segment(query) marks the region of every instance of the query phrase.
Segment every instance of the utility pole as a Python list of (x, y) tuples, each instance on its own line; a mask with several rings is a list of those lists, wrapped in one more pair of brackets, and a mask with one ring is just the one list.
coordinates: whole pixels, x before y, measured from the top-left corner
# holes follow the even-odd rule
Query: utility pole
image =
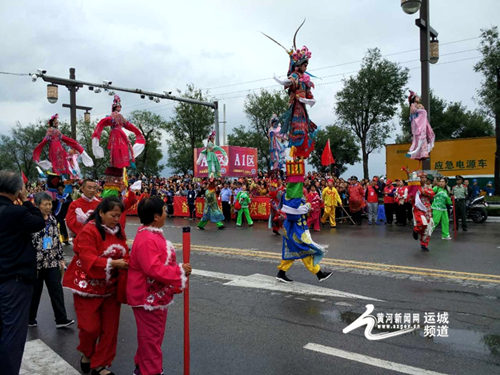
[(223, 124), (223, 130), (222, 134), (223, 134), (221, 146), (226, 146), (226, 122), (227, 124), (226, 117), (226, 106), (227, 105), (223, 104), (223, 121), (218, 122), (221, 124)]
[(220, 135), (219, 122), (219, 118), (218, 101), (215, 101), (214, 104), (214, 112), (215, 130), (216, 134), (215, 139), (215, 143), (218, 147), (220, 144), (220, 139), (219, 141)]
[(496, 145), (495, 162), (494, 183), (494, 187), (496, 195), (500, 196), (500, 107), (500, 67), (497, 67), (496, 71), (497, 85), (497, 98), (495, 118), (495, 123)]

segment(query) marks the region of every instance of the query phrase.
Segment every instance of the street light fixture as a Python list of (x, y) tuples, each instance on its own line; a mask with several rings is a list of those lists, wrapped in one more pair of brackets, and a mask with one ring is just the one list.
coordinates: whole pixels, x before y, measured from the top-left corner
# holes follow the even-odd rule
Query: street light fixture
[(88, 110), (84, 113), (84, 119), (85, 123), (90, 123), (91, 119), (90, 111), (89, 113)]
[(401, 0), (401, 6), (404, 12), (408, 14), (413, 14), (417, 12), (420, 9), (421, 5), (421, 0)]
[(430, 45), (430, 57), (429, 61), (431, 64), (435, 64), (438, 62), (439, 58), (439, 42), (437, 38), (437, 37), (432, 36), (431, 38)]
[(49, 102), (49, 103), (53, 104), (57, 102), (58, 100), (58, 86), (54, 84), (48, 84), (47, 87), (47, 98)]

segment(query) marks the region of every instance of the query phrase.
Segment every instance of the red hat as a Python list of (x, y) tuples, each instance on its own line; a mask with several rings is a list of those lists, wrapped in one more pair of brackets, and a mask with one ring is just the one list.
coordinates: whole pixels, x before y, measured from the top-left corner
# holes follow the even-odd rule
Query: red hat
[(333, 183), (334, 182), (333, 179), (332, 180), (331, 178), (327, 180), (327, 183), (332, 182)]
[(392, 184), (392, 180), (390, 179), (387, 180), (387, 185), (391, 185)]

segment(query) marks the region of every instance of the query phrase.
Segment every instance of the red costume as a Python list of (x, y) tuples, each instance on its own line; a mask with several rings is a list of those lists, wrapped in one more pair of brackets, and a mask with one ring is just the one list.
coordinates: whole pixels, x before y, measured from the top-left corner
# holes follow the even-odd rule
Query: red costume
[(71, 290), (74, 294), (74, 303), (78, 321), (80, 343), (77, 349), (87, 357), (91, 359), (91, 368), (110, 366), (116, 354), (117, 339), (121, 305), (117, 300), (116, 294), (118, 275), (118, 271), (111, 267), (111, 261), (118, 259), (128, 259), (128, 249), (125, 238), (121, 239), (116, 236), (116, 231), (105, 227), (105, 239), (103, 240), (93, 220), (81, 230), (74, 242), (74, 249), (75, 255), (68, 268), (63, 279), (63, 286)]
[(364, 198), (365, 192), (363, 188), (357, 183), (354, 185), (350, 185), (348, 189), (349, 199), (349, 208), (351, 213), (354, 213), (359, 211), (365, 207), (366, 205)]
[[(119, 96), (115, 95), (111, 115), (102, 119), (98, 124), (92, 135), (92, 141), (94, 154), (96, 158), (104, 158), (104, 151), (99, 147), (99, 142), (102, 131), (107, 126), (111, 126), (111, 131), (109, 136), (108, 149), (110, 148), (111, 166), (117, 168), (129, 167), (135, 161), (135, 157), (139, 155), (143, 150), (145, 146), (145, 140), (141, 131), (128, 121), (115, 109), (119, 106), (121, 109), (121, 104)], [(123, 128), (134, 133), (136, 141), (133, 147), (128, 137), (123, 130)]]
[(135, 364), (139, 366), (141, 374), (159, 374), (163, 372), (162, 365), (163, 361), (161, 347), (164, 335), (167, 316), (167, 309), (175, 294), (181, 293), (185, 286), (187, 278), (181, 265), (176, 263), (176, 254), (173, 245), (164, 238), (162, 229), (144, 226), (139, 228), (132, 249), (128, 274), (127, 293), (128, 304), (133, 307), (137, 325), (138, 347), (135, 358)]
[(321, 209), (322, 201), (318, 193), (319, 192), (310, 192), (307, 196), (307, 202), (311, 204), (312, 211), (310, 212), (307, 221), (308, 228), (312, 228), (316, 231), (320, 231), (320, 223)]
[(269, 189), (270, 205), (270, 211), (269, 226), (273, 231), (274, 233), (279, 234), (279, 231), (282, 227), (285, 214), (281, 212), (281, 203), (283, 194), (285, 190), (283, 186), (278, 187), (276, 182), (272, 182)]
[(70, 237), (74, 238), (79, 234), (83, 227), (86, 221), (92, 212), (96, 209), (100, 202), (96, 197), (90, 199), (82, 195), (81, 197), (71, 203), (68, 209), (66, 220), (66, 224), (70, 232)]
[(433, 228), (433, 224), (431, 204), (435, 194), (432, 188), (427, 186), (421, 186), (416, 193), (413, 203), (414, 231), (421, 236), (420, 246), (427, 248)]

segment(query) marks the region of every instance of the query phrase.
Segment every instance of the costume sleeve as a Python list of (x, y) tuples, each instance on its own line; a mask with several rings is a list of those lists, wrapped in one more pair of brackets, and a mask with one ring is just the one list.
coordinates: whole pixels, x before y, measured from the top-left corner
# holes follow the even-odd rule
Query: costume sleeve
[(75, 201), (70, 204), (66, 217), (66, 223), (69, 229), (74, 233), (78, 235), (82, 229), (84, 225), (84, 224), (79, 222), (76, 217), (76, 213), (75, 211), (77, 207), (76, 206)]
[(165, 252), (165, 248), (159, 248), (157, 243), (152, 240), (148, 240), (135, 250), (135, 255), (141, 269), (147, 277), (151, 278), (164, 284), (181, 287), (182, 286), (182, 273), (180, 265), (176, 264), (172, 265), (166, 265), (160, 260), (161, 255)]
[(145, 139), (141, 131), (135, 126), (131, 123), (127, 121), (126, 121), (124, 125), (124, 128), (130, 131), (135, 135), (136, 139), (134, 146), (133, 144), (134, 157), (136, 157), (140, 155), (143, 151), (145, 147)]
[(45, 228), (45, 221), (41, 212), (41, 211), (30, 202), (26, 201), (21, 205), (26, 208), (22, 211), (22, 215), (18, 223), (21, 230), (27, 233), (35, 233), (40, 231)]
[(104, 156), (104, 150), (99, 146), (99, 142), (103, 129), (107, 126), (111, 126), (111, 118), (112, 117), (108, 116), (99, 121), (92, 135), (92, 148), (95, 158), (103, 158)]
[(83, 147), (76, 141), (64, 135), (62, 135), (62, 140), (65, 144), (74, 149), (80, 154), (82, 154), (84, 151)]
[(85, 230), (78, 234), (77, 243), (77, 251), (81, 264), (81, 268), (87, 273), (90, 278), (99, 279), (106, 279), (106, 270), (108, 268), (108, 258), (100, 257), (96, 249), (101, 245), (102, 241), (98, 238), (99, 234), (95, 231)]
[(37, 162), (40, 160), (41, 153), (45, 144), (48, 142), (48, 138), (46, 137), (44, 137), (44, 138), (35, 148), (33, 152), (33, 159), (36, 163)]
[(299, 83), (299, 77), (297, 73), (292, 73), (288, 78), (291, 82), (291, 86), (290, 86), (292, 90), (296, 90)]

